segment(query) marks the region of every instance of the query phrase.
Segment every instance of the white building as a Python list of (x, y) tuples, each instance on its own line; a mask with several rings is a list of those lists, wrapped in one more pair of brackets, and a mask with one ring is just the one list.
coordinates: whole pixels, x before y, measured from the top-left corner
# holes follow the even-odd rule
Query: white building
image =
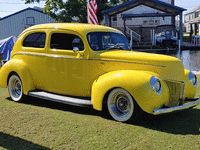
[(186, 30), (187, 33), (190, 33), (192, 28), (193, 32), (194, 30), (195, 35), (199, 34), (200, 36), (200, 30), (199, 32), (200, 26), (200, 6), (198, 6), (198, 7), (188, 12), (184, 15)]
[[(160, 17), (144, 17), (142, 18), (131, 18), (126, 21), (126, 25), (130, 27), (131, 26), (136, 26), (151, 27), (161, 25), (167, 25), (165, 24), (171, 25), (172, 23), (172, 17), (164, 17), (166, 18)], [(123, 20), (122, 15), (125, 14), (141, 14), (158, 13), (162, 13), (162, 12), (156, 9), (154, 9), (150, 7), (144, 5), (140, 5), (138, 6), (133, 8), (118, 14), (114, 16), (112, 16), (112, 23), (111, 21), (112, 27), (123, 27)], [(159, 0), (166, 3), (174, 5), (174, 0)]]
[(33, 25), (47, 23), (52, 23), (56, 22), (55, 20), (46, 14), (44, 14), (42, 10), (34, 7), (35, 8), (28, 8), (15, 13), (2, 18), (0, 18), (0, 39), (4, 39), (11, 36), (16, 36), (17, 38), (19, 34), (25, 29)]
[[(107, 10), (102, 11), (105, 15), (105, 19), (102, 23), (102, 24), (117, 28), (124, 32), (127, 37), (130, 38), (130, 33), (134, 34), (133, 35), (133, 40), (134, 40), (138, 42), (142, 41), (143, 42), (150, 42), (155, 32), (157, 33), (163, 30), (169, 30), (173, 33), (176, 32), (175, 21), (175, 17), (178, 16), (180, 21), (180, 26), (182, 27), (182, 12), (186, 10), (185, 9), (174, 5), (174, 0), (131, 0), (127, 2), (116, 6)], [(180, 39), (182, 43), (182, 28), (180, 28), (179, 28), (181, 34), (180, 35)], [(161, 29), (160, 26), (164, 26)], [(157, 28), (159, 25), (159, 29)]]

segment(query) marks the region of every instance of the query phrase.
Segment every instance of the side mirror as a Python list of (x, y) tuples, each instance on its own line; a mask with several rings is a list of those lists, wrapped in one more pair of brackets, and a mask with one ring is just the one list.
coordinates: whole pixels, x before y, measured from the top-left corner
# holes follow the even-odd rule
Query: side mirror
[(79, 48), (77, 47), (73, 47), (73, 50), (75, 53), (79, 51)]

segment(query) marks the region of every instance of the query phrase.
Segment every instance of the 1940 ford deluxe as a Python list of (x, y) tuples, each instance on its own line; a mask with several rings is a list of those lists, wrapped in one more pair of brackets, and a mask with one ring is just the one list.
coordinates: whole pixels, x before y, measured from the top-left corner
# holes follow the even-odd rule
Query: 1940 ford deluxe
[(196, 93), (197, 79), (195, 74), (184, 69), (182, 62), (174, 57), (131, 51), (127, 40), (123, 34), (119, 31), (110, 27), (95, 25), (84, 24), (57, 23), (53, 24), (47, 24), (32, 26), (21, 33), (16, 42), (12, 51), (11, 60), (6, 63), (0, 70), (0, 86), (7, 87), (12, 100), (19, 102), (25, 100), (27, 95), (75, 105), (90, 106), (97, 110), (102, 111), (105, 107), (113, 119), (123, 122), (133, 119), (137, 114), (137, 110), (141, 109), (145, 112), (156, 115), (163, 114), (190, 108), (199, 104), (200, 99), (194, 99)]

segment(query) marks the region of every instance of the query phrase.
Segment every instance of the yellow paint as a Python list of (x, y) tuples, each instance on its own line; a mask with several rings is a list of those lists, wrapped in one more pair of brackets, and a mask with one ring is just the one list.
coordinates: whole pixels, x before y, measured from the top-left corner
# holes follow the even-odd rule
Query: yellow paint
[[(46, 24), (33, 26), (25, 30), (19, 37), (14, 46), (12, 53), (11, 60), (3, 66), (0, 72), (0, 86), (7, 88), (7, 83), (8, 77), (11, 72), (16, 72), (20, 77), (22, 81), (25, 95), (31, 90), (38, 89), (60, 94), (76, 96), (91, 97), (94, 109), (102, 110), (102, 104), (105, 94), (114, 88), (121, 87), (129, 92), (143, 110), (149, 113), (153, 113), (153, 110), (158, 109), (169, 103), (169, 90), (164, 80), (169, 80), (185, 82), (185, 87), (184, 98), (194, 98), (197, 89), (189, 82), (188, 75), (189, 71), (185, 70), (181, 61), (173, 57), (161, 55), (138, 52), (113, 50), (103, 51), (93, 51), (90, 47), (87, 41), (87, 34), (90, 32), (113, 32), (122, 34), (121, 32), (115, 29), (108, 27), (96, 25), (80, 24), (54, 23), (56, 24)], [(83, 40), (85, 50), (81, 51), (75, 52), (71, 50), (56, 50), (50, 48), (50, 42), (52, 33), (68, 33), (77, 35)], [(23, 47), (22, 44), (24, 39), (30, 34), (37, 32), (46, 32), (46, 41), (45, 48), (39, 48)], [(152, 88), (150, 84), (150, 79), (153, 75), (160, 79), (162, 86), (162, 91), (159, 96)]]

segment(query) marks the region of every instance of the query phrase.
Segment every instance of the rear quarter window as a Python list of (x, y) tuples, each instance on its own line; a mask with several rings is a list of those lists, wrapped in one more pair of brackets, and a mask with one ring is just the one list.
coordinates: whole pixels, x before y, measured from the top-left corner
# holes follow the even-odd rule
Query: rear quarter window
[(46, 37), (46, 33), (40, 32), (36, 33), (29, 34), (24, 40), (23, 43), (24, 48), (25, 47), (31, 47), (40, 48), (44, 48), (45, 46)]

